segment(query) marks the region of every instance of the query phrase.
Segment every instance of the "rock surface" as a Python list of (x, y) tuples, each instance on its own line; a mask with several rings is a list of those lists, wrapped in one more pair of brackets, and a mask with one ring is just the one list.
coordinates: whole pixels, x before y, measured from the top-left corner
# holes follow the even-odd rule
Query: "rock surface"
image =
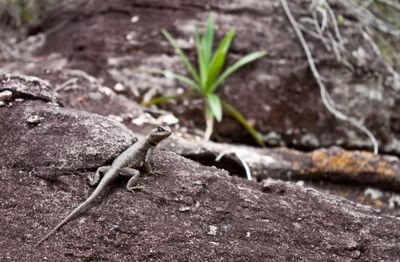
[(35, 175), (48, 177), (51, 173), (75, 172), (87, 169), (92, 170), (112, 160), (125, 148), (129, 146), (134, 136), (129, 130), (117, 122), (98, 116), (79, 111), (52, 106), (36, 101), (27, 101), (22, 103), (18, 103), (9, 107), (2, 107), (0, 112), (1, 130), (0, 143), (3, 149), (0, 165), (26, 171)]
[[(111, 160), (130, 143), (133, 133), (120, 124), (99, 115), (59, 107), (44, 101), (30, 99), (0, 108), (1, 155), (0, 180), (0, 259), (11, 261), (87, 261), (91, 260), (122, 261), (227, 261), (303, 260), (312, 261), (330, 260), (335, 261), (395, 261), (399, 256), (400, 221), (397, 217), (382, 215), (376, 210), (347, 200), (281, 181), (267, 180), (262, 184), (228, 176), (228, 172), (212, 167), (206, 167), (162, 148), (157, 149), (154, 160), (154, 167), (166, 174), (155, 176), (143, 176), (139, 183), (144, 188), (133, 195), (125, 189), (127, 179), (121, 178), (106, 191), (93, 207), (65, 226), (37, 249), (34, 244), (70, 211), (87, 197), (92, 190), (86, 183), (85, 174)], [(44, 180), (36, 174), (47, 174)]]
[(205, 167), (170, 152), (156, 153), (155, 167), (167, 173), (163, 176), (145, 176), (139, 183), (146, 188), (133, 195), (124, 189), (125, 180), (117, 183), (99, 200), (97, 205), (67, 225), (39, 248), (33, 248), (34, 244), (69, 212), (75, 206), (86, 198), (91, 191), (83, 175), (61, 177), (52, 182), (29, 176), (27, 172), (18, 172), (8, 169), (0, 171), (1, 186), (1, 228), (0, 247), (2, 259), (8, 258), (13, 261), (30, 260), (61, 260), (66, 261), (87, 260), (132, 261), (138, 260), (161, 261), (211, 260), (252, 261), (303, 259), (309, 261), (331, 260), (336, 261), (348, 261), (355, 259), (366, 261), (393, 261), (397, 259), (400, 249), (398, 244), (400, 220), (394, 217), (382, 216), (371, 208), (353, 203), (349, 201), (286, 183), (269, 181), (262, 187), (255, 183), (227, 176), (226, 172), (213, 168)]
[(38, 99), (49, 102), (57, 102), (57, 95), (55, 91), (50, 87), (49, 83), (43, 80), (36, 77), (13, 74), (9, 74), (0, 74), (0, 92), (12, 92), (10, 98), (23, 98), (27, 97), (30, 99)]
[[(63, 108), (55, 104), (57, 95), (51, 86), (43, 84), (43, 80), (22, 76), (0, 76), (4, 80), (0, 82), (0, 90), (12, 90), (15, 100), (10, 101), (7, 106), (0, 107), (0, 142), (2, 150), (0, 161), (0, 166), (28, 172), (30, 174), (49, 177), (53, 174), (59, 174), (82, 171), (87, 169), (92, 170), (116, 157), (123, 149), (129, 146), (134, 136), (131, 131), (119, 123), (107, 118), (77, 110)], [(20, 102), (15, 101), (21, 96), (27, 98)], [(53, 103), (44, 103), (51, 100)]]

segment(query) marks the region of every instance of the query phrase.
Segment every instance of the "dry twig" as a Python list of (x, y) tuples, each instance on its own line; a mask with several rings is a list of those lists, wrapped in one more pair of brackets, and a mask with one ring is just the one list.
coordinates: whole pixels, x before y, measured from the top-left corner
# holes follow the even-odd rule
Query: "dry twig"
[(320, 88), (320, 92), (323, 103), (328, 110), (336, 117), (351, 124), (367, 135), (371, 141), (373, 145), (373, 150), (374, 154), (378, 154), (378, 143), (375, 137), (369, 129), (355, 119), (347, 116), (341, 112), (337, 110), (335, 105), (333, 101), (325, 87), (318, 70), (316, 66), (309, 47), (298, 25), (291, 12), (286, 0), (279, 0), (283, 8), (285, 13), (289, 20), (303, 48), (306, 55), (309, 66), (316, 81)]

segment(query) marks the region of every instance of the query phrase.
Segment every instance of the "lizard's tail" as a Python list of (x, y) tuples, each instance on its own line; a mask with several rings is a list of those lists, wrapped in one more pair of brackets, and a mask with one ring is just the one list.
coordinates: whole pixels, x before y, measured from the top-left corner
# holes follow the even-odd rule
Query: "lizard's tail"
[(83, 202), (71, 212), (70, 212), (68, 216), (63, 219), (59, 224), (40, 240), (35, 246), (36, 247), (37, 247), (45, 240), (50, 236), (53, 234), (64, 225), (70, 221), (76, 215), (83, 209), (89, 205), (102, 191), (111, 181), (103, 178), (100, 182), (99, 184), (92, 194)]
[[(82, 208), (82, 204), (79, 206), (73, 211), (62, 221), (46, 235), (34, 246), (37, 247), (50, 236), (54, 233), (65, 224), (70, 221), (75, 214), (79, 212)], [(83, 202), (84, 203), (87, 201)]]

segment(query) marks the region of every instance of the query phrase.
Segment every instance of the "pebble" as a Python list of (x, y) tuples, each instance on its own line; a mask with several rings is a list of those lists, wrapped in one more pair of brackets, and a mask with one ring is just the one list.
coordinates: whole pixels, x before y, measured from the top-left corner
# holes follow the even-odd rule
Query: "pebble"
[(10, 100), (12, 96), (12, 92), (8, 90), (1, 92), (0, 93), (0, 101), (5, 101)]
[(135, 23), (139, 21), (139, 16), (136, 15), (131, 18), (131, 23)]
[(126, 85), (125, 87), (124, 85), (120, 83), (116, 83), (114, 86), (114, 90), (117, 92), (122, 92), (127, 91)]
[(383, 196), (383, 192), (379, 190), (371, 188), (367, 188), (364, 192), (364, 196), (368, 197), (373, 200), (381, 199)]
[(282, 144), (282, 139), (281, 135), (275, 132), (272, 131), (267, 134), (263, 136), (263, 140), (269, 144), (270, 145), (274, 146), (278, 146)]
[(29, 119), (25, 120), (30, 124), (39, 124), (41, 120), (41, 117), (40, 117), (36, 115), (33, 115), (27, 118)]
[(92, 100), (98, 101), (102, 100), (104, 96), (100, 93), (94, 92), (90, 92), (88, 95), (88, 97)]
[(396, 207), (400, 207), (400, 195), (392, 195), (388, 200), (388, 204), (390, 209), (395, 209)]

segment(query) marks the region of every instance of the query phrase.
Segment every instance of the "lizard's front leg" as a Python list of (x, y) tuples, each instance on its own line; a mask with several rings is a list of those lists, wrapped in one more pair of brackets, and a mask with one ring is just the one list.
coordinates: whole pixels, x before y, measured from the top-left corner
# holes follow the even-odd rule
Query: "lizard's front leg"
[(146, 154), (145, 159), (143, 164), (144, 170), (146, 173), (147, 174), (154, 174), (154, 170), (153, 172), (151, 165), (153, 154), (155, 147), (151, 147)]
[(90, 185), (93, 186), (97, 185), (100, 181), (105, 172), (107, 172), (110, 167), (111, 166), (103, 166), (98, 168), (94, 176), (88, 176), (89, 182)]
[(155, 147), (151, 147), (148, 151), (145, 157), (144, 164), (143, 163), (144, 170), (146, 173), (147, 174), (151, 174), (164, 175), (165, 173), (158, 170), (153, 170), (151, 166), (153, 155), (153, 154)]
[(126, 187), (128, 191), (134, 192), (134, 190), (139, 188), (141, 188), (136, 186), (139, 178), (140, 176), (140, 171), (139, 171), (135, 169), (125, 167), (125, 168), (120, 169), (119, 174), (122, 176), (127, 176), (131, 177), (129, 181), (128, 182)]

